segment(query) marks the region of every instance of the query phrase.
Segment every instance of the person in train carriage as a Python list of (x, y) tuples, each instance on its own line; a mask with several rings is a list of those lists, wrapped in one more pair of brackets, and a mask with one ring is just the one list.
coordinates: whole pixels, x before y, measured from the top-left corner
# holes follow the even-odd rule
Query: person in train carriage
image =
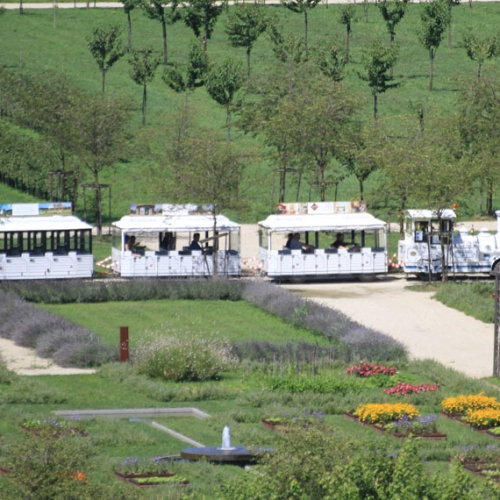
[(342, 233), (338, 233), (337, 232), (336, 239), (330, 246), (330, 248), (344, 249), (348, 249), (347, 243), (345, 243), (344, 238), (344, 234)]
[(202, 250), (202, 248), (199, 243), (200, 237), (200, 233), (194, 233), (192, 242), (191, 243), (189, 247), (190, 250)]
[(136, 238), (134, 235), (130, 236), (126, 235), (125, 238), (125, 250), (133, 252), (135, 248), (136, 244)]
[(314, 250), (314, 246), (312, 245), (307, 244), (301, 241), (300, 240), (300, 233), (296, 232), (298, 233), (294, 233), (293, 238), (290, 243), (290, 247), (288, 247), (292, 250)]
[(293, 233), (289, 233), (287, 236), (287, 240), (285, 244), (285, 248), (290, 249), (292, 240), (293, 240), (294, 235)]
[(175, 250), (175, 240), (173, 234), (170, 232), (166, 232), (163, 237), (160, 243), (160, 248), (168, 251)]

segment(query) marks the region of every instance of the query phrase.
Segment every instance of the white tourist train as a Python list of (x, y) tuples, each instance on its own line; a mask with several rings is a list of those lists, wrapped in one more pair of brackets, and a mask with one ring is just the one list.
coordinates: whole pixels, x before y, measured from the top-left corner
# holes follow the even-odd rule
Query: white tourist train
[(497, 234), (492, 234), (486, 229), (481, 229), (478, 234), (471, 233), (464, 227), (455, 228), (456, 213), (450, 209), (446, 209), (439, 212), (430, 210), (408, 210), (406, 214), (404, 239), (398, 242), (398, 256), (401, 267), (405, 273), (418, 275), (422, 277), (426, 275), (438, 275), (443, 273), (443, 261), (449, 273), (488, 273), (500, 264), (500, 211), (496, 211), (497, 221)]
[(93, 274), (92, 236), (92, 226), (71, 215), (62, 215), (71, 212), (71, 202), (59, 203), (0, 204), (0, 280), (83, 278), (90, 278)]
[[(240, 226), (222, 215), (216, 215), (215, 220), (216, 228), (214, 233), (214, 216), (207, 214), (205, 208), (194, 205), (158, 205), (131, 205), (131, 214), (123, 217), (112, 225), (113, 234), (112, 247), (112, 269), (123, 277), (198, 277), (214, 275), (214, 255), (217, 254), (216, 265), (216, 275), (241, 276), (240, 251)], [(214, 242), (218, 244), (214, 252)]]
[(269, 277), (277, 279), (322, 279), (354, 277), (385, 274), (388, 270), (388, 262), (386, 244), (386, 223), (367, 213), (365, 202), (314, 202), (312, 203), (295, 203), (278, 205), (278, 213), (270, 216), (259, 224), (259, 255), (262, 269)]

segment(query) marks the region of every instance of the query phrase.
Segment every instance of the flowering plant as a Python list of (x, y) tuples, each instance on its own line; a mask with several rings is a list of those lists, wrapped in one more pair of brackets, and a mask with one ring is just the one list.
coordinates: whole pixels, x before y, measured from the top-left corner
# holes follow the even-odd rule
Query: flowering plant
[(486, 409), (487, 408), (500, 409), (500, 403), (493, 397), (484, 396), (483, 393), (473, 395), (460, 395), (456, 397), (451, 397), (444, 399), (441, 403), (442, 411), (449, 415), (454, 415), (463, 414), (470, 410)]
[(385, 423), (397, 420), (406, 415), (411, 420), (418, 416), (419, 416), (419, 411), (414, 405), (403, 403), (369, 403), (358, 407), (354, 413), (362, 422), (379, 423)]
[(478, 444), (473, 444), (469, 445), (458, 446), (457, 457), (460, 462), (473, 461), (500, 461), (500, 447), (497, 445), (489, 444), (484, 447)]
[(496, 427), (500, 425), (500, 409), (492, 408), (483, 408), (485, 409), (468, 410), (463, 420), (469, 423), (472, 427), (483, 428)]
[(123, 460), (115, 470), (115, 472), (126, 475), (145, 475), (164, 474), (168, 471), (167, 464), (162, 457), (155, 457), (147, 459), (141, 459), (137, 457), (127, 457), (124, 461)]
[(414, 393), (418, 393), (432, 391), (437, 391), (439, 388), (439, 383), (435, 384), (423, 383), (418, 385), (414, 385), (407, 383), (400, 382), (395, 386), (384, 390), (385, 394), (406, 395)]
[(405, 415), (394, 422), (388, 424), (384, 427), (389, 431), (398, 434), (425, 434), (437, 432), (436, 415), (430, 413), (430, 415), (419, 417), (412, 419), (407, 415)]
[(23, 422), (21, 427), (27, 431), (33, 433), (38, 433), (43, 432), (48, 434), (52, 434), (56, 436), (65, 435), (86, 435), (87, 432), (83, 423), (82, 423), (79, 415), (72, 415), (69, 420), (59, 420), (55, 418), (43, 419), (34, 419)]
[(348, 374), (356, 374), (363, 377), (368, 377), (381, 374), (386, 375), (392, 375), (396, 374), (397, 370), (396, 366), (387, 367), (382, 365), (374, 364), (368, 363), (370, 362), (361, 361), (359, 365), (353, 365), (348, 368), (347, 371)]

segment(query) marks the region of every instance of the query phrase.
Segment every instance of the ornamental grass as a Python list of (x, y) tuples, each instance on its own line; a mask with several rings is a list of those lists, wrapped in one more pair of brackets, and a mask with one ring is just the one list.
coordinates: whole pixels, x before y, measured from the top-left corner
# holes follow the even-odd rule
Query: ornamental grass
[(442, 411), (449, 415), (455, 415), (464, 414), (470, 411), (485, 409), (500, 409), (500, 402), (498, 402), (496, 398), (487, 396), (482, 393), (478, 394), (472, 395), (459, 395), (455, 397), (451, 397), (444, 399), (441, 403)]
[(355, 414), (361, 422), (378, 423), (384, 423), (394, 421), (402, 418), (406, 415), (410, 420), (420, 415), (419, 411), (413, 404), (399, 403), (369, 403), (358, 407), (355, 412)]
[(472, 426), (478, 428), (487, 428), (500, 426), (500, 409), (494, 408), (485, 408), (483, 409), (473, 410), (469, 410), (463, 420), (470, 424)]

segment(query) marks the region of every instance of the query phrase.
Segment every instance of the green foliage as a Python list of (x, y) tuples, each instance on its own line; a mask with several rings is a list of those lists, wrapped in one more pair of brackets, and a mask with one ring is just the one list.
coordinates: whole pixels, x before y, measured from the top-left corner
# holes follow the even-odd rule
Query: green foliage
[(358, 73), (360, 78), (368, 83), (374, 98), (374, 117), (376, 120), (378, 116), (377, 99), (378, 95), (384, 93), (388, 90), (393, 88), (397, 88), (400, 84), (399, 82), (394, 82), (392, 76), (388, 74), (389, 70), (395, 65), (397, 58), (397, 49), (393, 46), (385, 46), (381, 41), (377, 41), (364, 51), (362, 62), (364, 69), (364, 74)]
[(342, 380), (325, 374), (317, 376), (297, 374), (298, 375), (279, 376), (271, 377), (268, 382), (268, 386), (271, 390), (280, 392), (285, 391), (292, 393), (321, 393), (325, 394), (329, 393), (336, 394), (359, 393), (361, 390), (361, 385), (355, 380), (347, 378)]
[(178, 382), (189, 381), (199, 381), (215, 379), (222, 373), (235, 367), (235, 360), (232, 356), (227, 342), (215, 337), (197, 335), (190, 332), (177, 332), (169, 331), (162, 335), (156, 334), (144, 336), (141, 344), (134, 352), (134, 362), (139, 373), (143, 373), (151, 377), (160, 377)]
[(386, 25), (386, 28), (390, 35), (391, 43), (393, 43), (395, 38), (395, 29), (405, 15), (408, 5), (408, 0), (385, 0), (377, 4), (378, 7)]
[(254, 44), (262, 33), (265, 31), (268, 25), (268, 19), (264, 11), (263, 7), (256, 4), (244, 4), (236, 6), (230, 13), (227, 18), (226, 31), (230, 42), (233, 47), (242, 47), (246, 48), (247, 60), (247, 76), (250, 77), (250, 55)]
[(145, 124), (146, 118), (146, 92), (147, 84), (153, 80), (157, 68), (161, 61), (159, 56), (154, 52), (152, 48), (148, 48), (141, 50), (132, 50), (128, 61), (130, 65), (130, 75), (133, 81), (139, 85), (143, 86), (143, 100), (142, 104), (143, 108), (143, 125)]
[(211, 38), (217, 19), (226, 6), (226, 2), (217, 2), (214, 0), (190, 0), (184, 5), (183, 16), (184, 22), (188, 27), (192, 29), (196, 37), (203, 36), (203, 44), (205, 53), (207, 49), (207, 40)]
[(184, 76), (177, 65), (166, 67), (163, 77), (163, 81), (177, 93), (186, 92), (193, 92), (197, 88), (205, 85), (205, 77), (208, 70), (208, 59), (206, 53), (202, 51), (198, 41), (193, 41), (190, 48), (186, 70)]
[(105, 87), (105, 74), (124, 54), (120, 38), (121, 34), (121, 27), (118, 25), (112, 25), (105, 27), (97, 27), (92, 30), (92, 35), (88, 37), (87, 42), (88, 47), (100, 70), (102, 75), (102, 92), (104, 95)]
[(336, 38), (321, 42), (315, 50), (315, 58), (321, 72), (327, 77), (336, 82), (341, 82), (344, 78), (344, 70), (347, 63), (346, 53), (340, 40)]
[(499, 50), (499, 39), (497, 35), (490, 37), (484, 37), (482, 38), (472, 33), (469, 33), (463, 36), (463, 46), (465, 49), (468, 57), (472, 60), (478, 63), (477, 75), (479, 79), (481, 76), (481, 70), (483, 63), (487, 60), (491, 59), (497, 55)]

